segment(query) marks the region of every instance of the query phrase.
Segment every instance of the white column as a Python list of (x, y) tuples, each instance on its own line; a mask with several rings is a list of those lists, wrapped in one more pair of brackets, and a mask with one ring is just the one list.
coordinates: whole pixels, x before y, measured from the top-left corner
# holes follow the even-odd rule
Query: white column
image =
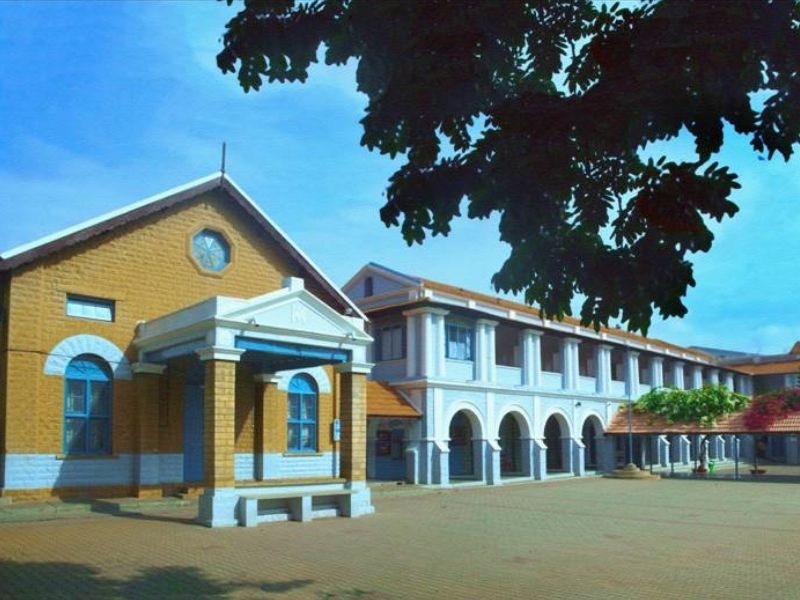
[(478, 319), (475, 323), (475, 335), (476, 339), (475, 356), (475, 377), (476, 381), (485, 382), (494, 382), (496, 370), (495, 365), (495, 328), (498, 322), (485, 319)]
[(684, 389), (685, 385), (684, 376), (684, 363), (681, 361), (674, 361), (672, 365), (672, 379), (670, 383), (673, 386), (678, 389)]
[(664, 387), (663, 361), (663, 357), (657, 356), (653, 356), (650, 361), (651, 385), (653, 389)]
[(725, 372), (723, 378), (724, 384), (730, 391), (734, 391), (734, 374), (730, 372)]
[(431, 307), (424, 307), (403, 312), (407, 319), (407, 376), (434, 377), (444, 375), (444, 353), (445, 349), (444, 328), (444, 318), (448, 313), (448, 311)]
[(607, 344), (598, 344), (595, 351), (596, 363), (596, 390), (599, 395), (609, 396), (611, 392), (611, 354), (613, 347)]
[(418, 352), (417, 331), (417, 313), (412, 311), (406, 311), (402, 313), (406, 318), (406, 373), (407, 377), (414, 377), (418, 374), (417, 361)]
[(434, 317), (435, 339), (434, 351), (435, 359), (435, 368), (434, 373), (436, 377), (444, 377), (446, 373), (445, 361), (446, 353), (446, 341), (445, 318), (448, 311), (437, 311)]
[(639, 373), (638, 362), (639, 352), (628, 350), (626, 354), (625, 368), (626, 386), (626, 393), (630, 398), (634, 399), (638, 398), (639, 392)]
[(692, 389), (701, 389), (703, 386), (703, 367), (699, 365), (694, 365), (692, 371)]
[(718, 386), (720, 382), (719, 374), (719, 370), (717, 369), (710, 369), (709, 372), (709, 382), (711, 385)]
[(578, 346), (580, 343), (580, 339), (567, 337), (561, 339), (562, 386), (566, 390), (574, 390), (578, 389), (579, 366)]
[(537, 330), (525, 329), (522, 332), (523, 364), (523, 384), (528, 387), (541, 387), (541, 374), (542, 370), (541, 361), (541, 339), (543, 332)]

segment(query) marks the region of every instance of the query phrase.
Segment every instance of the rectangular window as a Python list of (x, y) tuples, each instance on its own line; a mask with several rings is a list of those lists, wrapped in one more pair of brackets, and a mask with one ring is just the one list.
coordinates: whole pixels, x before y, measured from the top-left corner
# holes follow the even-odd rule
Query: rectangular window
[(446, 358), (465, 360), (473, 360), (474, 332), (472, 328), (463, 325), (455, 324), (447, 324), (446, 329)]
[(395, 326), (381, 329), (378, 336), (379, 350), (379, 355), (378, 360), (395, 360), (405, 358), (405, 328), (402, 326)]
[(66, 316), (97, 320), (110, 322), (114, 322), (114, 300), (109, 300), (68, 294), (66, 302)]

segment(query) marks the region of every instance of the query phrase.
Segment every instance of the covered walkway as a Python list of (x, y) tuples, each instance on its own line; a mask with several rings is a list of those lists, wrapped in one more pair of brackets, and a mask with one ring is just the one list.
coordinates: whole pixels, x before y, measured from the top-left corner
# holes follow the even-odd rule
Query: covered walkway
[[(629, 432), (633, 435), (633, 462), (641, 468), (653, 471), (668, 469), (670, 474), (689, 472), (709, 476), (739, 479), (750, 476), (800, 479), (800, 468), (774, 468), (781, 463), (800, 465), (800, 414), (793, 413), (759, 429), (748, 428), (745, 421), (745, 411), (740, 411), (718, 418), (711, 426), (688, 422), (668, 422), (665, 418), (642, 412), (634, 412), (630, 424), (627, 411), (621, 410), (615, 414), (605, 433), (616, 438), (615, 446), (624, 453)], [(696, 473), (701, 462), (709, 466), (709, 473)]]

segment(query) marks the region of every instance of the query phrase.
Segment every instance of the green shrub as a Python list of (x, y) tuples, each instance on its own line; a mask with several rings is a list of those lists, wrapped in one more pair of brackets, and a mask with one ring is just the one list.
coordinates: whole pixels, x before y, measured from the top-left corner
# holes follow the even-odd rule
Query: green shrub
[(683, 390), (667, 387), (654, 389), (640, 397), (633, 405), (633, 411), (638, 412), (645, 412), (657, 416), (663, 417), (669, 422), (690, 422), (705, 425), (712, 425), (718, 417), (746, 408), (749, 400), (746, 396), (733, 392), (724, 386), (709, 385), (699, 389)]

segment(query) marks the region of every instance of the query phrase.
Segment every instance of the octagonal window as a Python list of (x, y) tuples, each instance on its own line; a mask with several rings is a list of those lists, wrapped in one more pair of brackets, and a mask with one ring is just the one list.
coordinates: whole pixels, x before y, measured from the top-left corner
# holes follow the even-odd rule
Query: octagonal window
[(230, 262), (230, 247), (227, 241), (223, 235), (216, 231), (208, 229), (204, 229), (195, 234), (192, 240), (192, 255), (201, 267), (209, 271), (218, 272), (222, 271)]

